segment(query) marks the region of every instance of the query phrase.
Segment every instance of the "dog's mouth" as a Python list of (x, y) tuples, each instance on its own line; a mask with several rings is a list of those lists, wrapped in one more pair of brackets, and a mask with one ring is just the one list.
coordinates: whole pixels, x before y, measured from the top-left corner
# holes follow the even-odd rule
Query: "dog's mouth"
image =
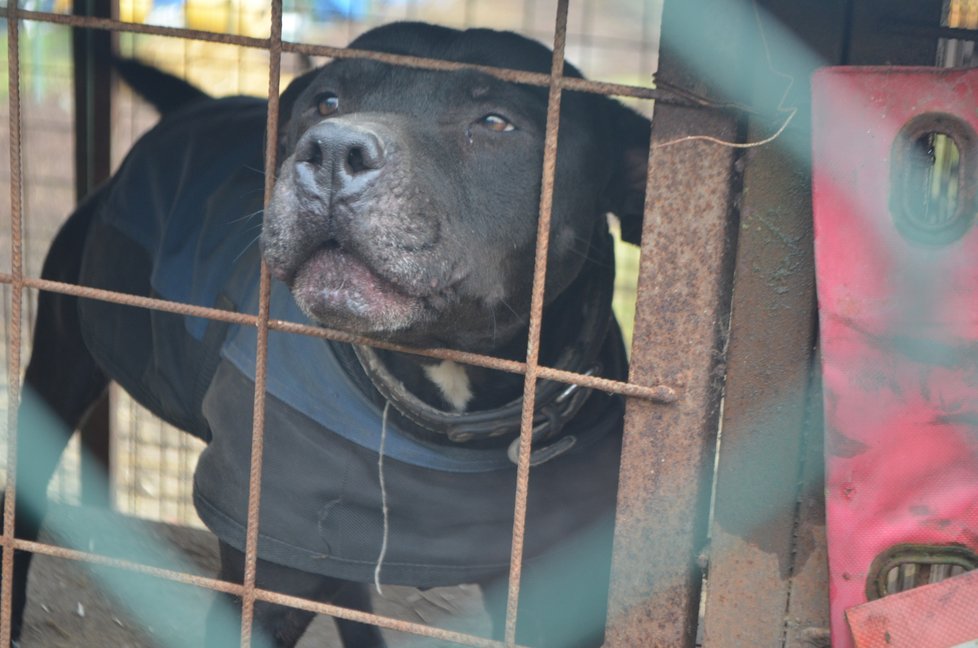
[(300, 307), (310, 316), (324, 325), (348, 329), (360, 333), (378, 333), (395, 331), (404, 328), (417, 320), (423, 309), (422, 300), (409, 294), (390, 280), (381, 276), (359, 257), (344, 248), (336, 241), (330, 240), (317, 247), (309, 257), (298, 265), (290, 277), (284, 277)]

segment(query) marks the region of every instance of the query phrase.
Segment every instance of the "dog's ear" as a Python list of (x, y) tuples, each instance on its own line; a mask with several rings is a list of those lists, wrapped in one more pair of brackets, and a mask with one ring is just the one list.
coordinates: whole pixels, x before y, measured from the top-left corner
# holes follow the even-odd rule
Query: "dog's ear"
[(295, 104), (300, 96), (311, 83), (318, 73), (319, 69), (313, 69), (294, 79), (281, 94), (279, 98), (278, 126), (277, 130), (278, 138), (278, 163), (281, 164), (289, 134), (289, 124)]
[(650, 120), (612, 99), (605, 99), (613, 143), (613, 165), (609, 182), (603, 197), (606, 210), (615, 214), (620, 221), (623, 240), (636, 245), (640, 244), (645, 197), (645, 192), (651, 131)]

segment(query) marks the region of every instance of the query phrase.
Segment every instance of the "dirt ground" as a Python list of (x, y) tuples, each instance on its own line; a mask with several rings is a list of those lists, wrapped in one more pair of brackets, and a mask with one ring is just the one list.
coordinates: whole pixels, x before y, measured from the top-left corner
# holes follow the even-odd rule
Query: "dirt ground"
[[(93, 568), (86, 563), (38, 555), (31, 570), (26, 620), (20, 648), (148, 648), (152, 647), (183, 648), (203, 645), (204, 620), (215, 594), (211, 591), (158, 578), (110, 568)], [(50, 526), (59, 528), (60, 544), (173, 569), (182, 563), (182, 568), (198, 575), (213, 576), (217, 573), (217, 545), (213, 536), (206, 531), (137, 520), (115, 514), (75, 507), (58, 507), (49, 515)], [(423, 592), (409, 587), (383, 587), (383, 596), (373, 595), (377, 614), (488, 637), (490, 626), (476, 586), (437, 588)], [(319, 616), (298, 645), (302, 648), (341, 646), (331, 618)], [(390, 647), (456, 646), (406, 634), (384, 631)], [(41, 539), (47, 543), (53, 540), (49, 531)]]

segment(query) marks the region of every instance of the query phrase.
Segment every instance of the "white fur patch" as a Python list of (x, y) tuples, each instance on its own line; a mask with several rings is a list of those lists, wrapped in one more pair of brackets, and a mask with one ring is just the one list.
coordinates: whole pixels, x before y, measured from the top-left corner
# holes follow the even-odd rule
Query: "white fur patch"
[(428, 377), (440, 390), (446, 401), (458, 412), (464, 411), (468, 403), (472, 398), (471, 385), (466, 371), (464, 367), (454, 362), (446, 360), (438, 364), (425, 366), (424, 370)]

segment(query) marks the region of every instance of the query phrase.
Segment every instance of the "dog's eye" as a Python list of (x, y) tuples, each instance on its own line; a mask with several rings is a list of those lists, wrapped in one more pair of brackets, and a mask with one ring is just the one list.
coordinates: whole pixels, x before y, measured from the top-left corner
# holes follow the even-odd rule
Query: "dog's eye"
[(479, 124), (495, 132), (506, 132), (515, 130), (515, 126), (508, 120), (499, 114), (492, 113), (486, 115), (479, 120)]
[(320, 115), (325, 117), (334, 114), (339, 108), (339, 97), (335, 94), (331, 92), (321, 93), (317, 98), (317, 110)]

